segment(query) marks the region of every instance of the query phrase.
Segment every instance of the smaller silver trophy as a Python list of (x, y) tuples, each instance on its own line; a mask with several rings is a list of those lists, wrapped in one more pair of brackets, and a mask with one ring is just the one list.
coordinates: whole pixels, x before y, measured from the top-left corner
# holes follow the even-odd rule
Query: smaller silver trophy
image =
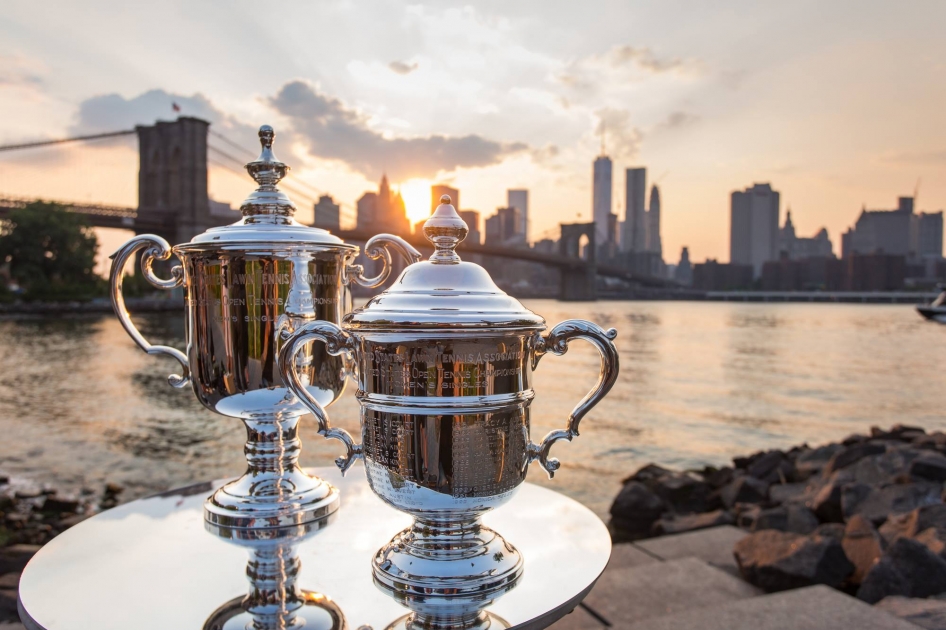
[[(609, 392), (619, 374), (618, 354), (612, 342), (617, 333), (586, 321), (570, 320), (560, 323), (545, 335), (546, 321), (500, 290), (481, 266), (461, 261), (454, 248), (467, 236), (467, 227), (445, 195), (423, 230), (436, 249), (430, 259), (407, 267), (392, 287), (344, 317), (341, 326), (325, 321), (305, 323), (289, 334), (279, 356), (280, 370), (288, 387), (318, 419), (324, 435), (343, 441), (348, 452), (336, 462), (344, 472), (356, 458), (363, 457), (370, 488), (390, 505), (414, 516), (414, 523), (377, 552), (372, 564), (377, 583), (396, 592), (429, 597), (496, 594), (515, 583), (522, 570), (522, 557), (515, 547), (479, 521), (485, 512), (510, 500), (526, 477), (529, 463), (537, 460), (551, 477), (560, 463), (548, 453), (555, 442), (577, 437), (580, 419)], [(545, 353), (564, 354), (571, 339), (586, 339), (602, 354), (598, 382), (573, 410), (564, 429), (550, 432), (538, 445), (530, 441), (530, 405), (534, 395), (531, 373)], [(314, 340), (324, 341), (330, 354), (354, 356), (359, 385), (362, 443), (357, 445), (346, 432), (331, 428), (321, 402), (308, 389), (305, 375), (297, 370), (298, 358)]]
[[(213, 228), (174, 248), (157, 235), (137, 235), (115, 253), (110, 277), (112, 306), (121, 323), (138, 346), (148, 354), (170, 356), (180, 364), (183, 373), (169, 376), (170, 385), (180, 388), (191, 384), (199, 400), (211, 410), (243, 420), (248, 436), (244, 451), (248, 465), (245, 475), (219, 488), (204, 506), (207, 521), (225, 527), (277, 527), (297, 525), (325, 518), (339, 507), (338, 491), (333, 486), (304, 472), (298, 464), (301, 445), (297, 423), (306, 410), (286, 388), (275, 361), (282, 342), (280, 333), (315, 320), (338, 322), (351, 308), (350, 282), (369, 287), (379, 286), (391, 272), (392, 249), (412, 263), (421, 255), (400, 237), (380, 234), (365, 244), (369, 257), (383, 260), (381, 275), (368, 279), (360, 265), (352, 264), (359, 250), (324, 230), (303, 225), (294, 219), (295, 205), (276, 186), (290, 169), (273, 154), (274, 131), (267, 125), (259, 130), (261, 157), (245, 166), (259, 186), (241, 205), (242, 219), (231, 225)], [(185, 289), (187, 354), (169, 347), (150, 344), (135, 327), (124, 304), (122, 285), (126, 263), (140, 251), (143, 276), (158, 289)], [(329, 352), (324, 343), (315, 342), (296, 349), (294, 367), (310, 398), (328, 406), (342, 394), (351, 368), (345, 358)], [(184, 263), (170, 268), (171, 279), (159, 279), (152, 269), (154, 261), (168, 260), (173, 254)]]

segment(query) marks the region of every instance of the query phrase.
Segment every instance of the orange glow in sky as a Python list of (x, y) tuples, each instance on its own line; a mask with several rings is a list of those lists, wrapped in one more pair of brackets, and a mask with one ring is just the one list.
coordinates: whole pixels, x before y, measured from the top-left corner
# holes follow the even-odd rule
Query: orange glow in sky
[(431, 181), (424, 179), (411, 179), (400, 185), (400, 192), (405, 202), (408, 217), (412, 225), (416, 222), (426, 218), (430, 216), (431, 194)]

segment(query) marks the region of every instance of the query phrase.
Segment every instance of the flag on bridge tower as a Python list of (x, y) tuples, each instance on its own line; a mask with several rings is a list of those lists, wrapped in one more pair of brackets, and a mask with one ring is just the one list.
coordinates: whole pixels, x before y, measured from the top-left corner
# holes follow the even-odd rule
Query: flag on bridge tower
[(179, 112), (181, 111), (181, 107), (175, 102), (172, 102), (172, 110), (175, 112)]

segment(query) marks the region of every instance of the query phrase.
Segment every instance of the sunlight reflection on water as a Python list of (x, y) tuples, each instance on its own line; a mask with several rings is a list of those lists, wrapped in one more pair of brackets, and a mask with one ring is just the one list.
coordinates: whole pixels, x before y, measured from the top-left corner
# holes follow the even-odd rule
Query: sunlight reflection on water
[[(680, 467), (725, 463), (730, 457), (759, 449), (829, 441), (877, 425), (905, 422), (946, 429), (942, 372), (933, 367), (946, 348), (946, 328), (923, 322), (910, 306), (664, 302), (604, 302), (585, 304), (531, 301), (526, 304), (553, 324), (568, 318), (584, 318), (617, 330), (623, 371), (612, 393), (583, 420), (581, 437), (553, 448), (564, 467), (550, 483), (535, 466), (529, 480), (562, 490), (604, 515), (623, 477), (648, 461)], [(0, 320), (0, 350), (7, 366), (0, 375), (0, 470), (72, 490), (113, 481), (126, 485), (129, 498), (200, 480), (234, 476), (243, 470), (241, 422), (206, 411), (188, 390), (172, 390), (164, 380), (175, 364), (140, 353), (112, 316)], [(569, 411), (595, 381), (599, 356), (586, 344), (574, 342), (566, 356), (545, 356), (536, 371), (532, 422), (533, 440), (564, 424)], [(183, 317), (171, 314), (136, 317), (151, 342), (183, 347)], [(319, 439), (310, 421), (303, 421), (303, 460), (306, 465), (331, 465), (339, 445)], [(356, 431), (358, 408), (352, 386), (329, 411), (334, 425)]]

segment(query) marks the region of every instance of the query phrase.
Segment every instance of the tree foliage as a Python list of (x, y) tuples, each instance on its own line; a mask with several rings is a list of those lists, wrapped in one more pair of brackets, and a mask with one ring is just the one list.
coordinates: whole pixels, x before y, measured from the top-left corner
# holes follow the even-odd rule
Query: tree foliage
[(9, 276), (22, 288), (24, 298), (30, 300), (63, 300), (88, 299), (104, 292), (105, 281), (94, 273), (95, 258), (98, 248), (98, 240), (87, 219), (80, 214), (69, 212), (60, 204), (38, 201), (11, 212), (0, 230), (0, 261), (8, 265)]

